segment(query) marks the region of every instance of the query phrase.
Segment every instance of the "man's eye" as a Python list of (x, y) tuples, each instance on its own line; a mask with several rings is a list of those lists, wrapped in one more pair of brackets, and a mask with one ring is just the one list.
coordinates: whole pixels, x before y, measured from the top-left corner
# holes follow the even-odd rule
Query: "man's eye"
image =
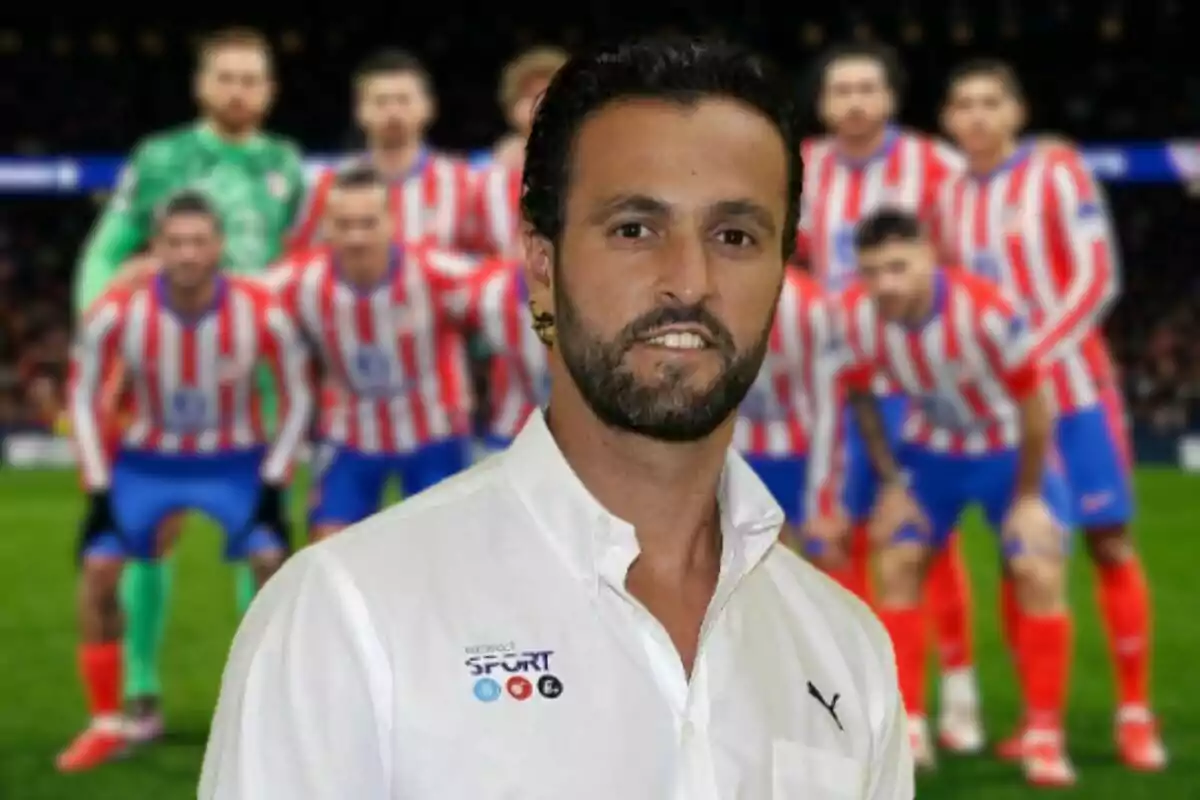
[(736, 248), (747, 247), (753, 245), (755, 240), (748, 232), (737, 229), (721, 230), (718, 235), (722, 244)]
[(646, 226), (641, 223), (635, 222), (626, 222), (618, 225), (612, 231), (613, 235), (627, 239), (637, 239), (642, 238), (649, 233)]

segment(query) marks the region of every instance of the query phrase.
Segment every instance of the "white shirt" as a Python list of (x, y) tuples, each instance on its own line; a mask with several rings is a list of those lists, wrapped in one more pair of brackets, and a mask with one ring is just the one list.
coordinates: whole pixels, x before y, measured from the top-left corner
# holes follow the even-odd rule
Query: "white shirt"
[(539, 413), (535, 413), (509, 450), (292, 558), (255, 601), (234, 642), (204, 762), (199, 797), (226, 800), (408, 799), (761, 800), (768, 798), (907, 800), (914, 795), (912, 764), (889, 640), (866, 607), (776, 542), (783, 514), (740, 456), (729, 454), (720, 489), (724, 543), (719, 582), (703, 628), (690, 683), (666, 631), (625, 588), (626, 573), (639, 551), (633, 527), (604, 510), (568, 466)]

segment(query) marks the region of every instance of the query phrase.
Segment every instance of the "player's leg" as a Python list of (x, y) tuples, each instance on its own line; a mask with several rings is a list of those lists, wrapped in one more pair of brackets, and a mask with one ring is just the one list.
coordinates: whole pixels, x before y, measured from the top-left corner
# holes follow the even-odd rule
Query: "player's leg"
[(128, 733), (130, 740), (136, 743), (150, 742), (162, 735), (163, 721), (160, 709), (161, 685), (160, 658), (166, 625), (166, 612), (173, 579), (173, 567), (170, 556), (171, 544), (179, 537), (186, 517), (185, 513), (176, 513), (165, 519), (160, 526), (157, 539), (164, 543), (162, 559), (130, 561), (125, 565), (121, 580), (121, 600), (125, 615), (124, 658), (124, 690), (128, 716)]
[(922, 605), (923, 584), (929, 560), (945, 543), (963, 508), (961, 480), (965, 467), (963, 461), (904, 447), (901, 451), (902, 465), (910, 479), (910, 491), (929, 519), (930, 531), (905, 530), (896, 533), (890, 540), (873, 542), (876, 569), (876, 611), (892, 639), (896, 660), (899, 685), (909, 719), (909, 733), (915, 763), (925, 770), (934, 766), (935, 757), (926, 719), (926, 663), (928, 623)]
[(318, 448), (310, 490), (308, 524), (309, 540), (315, 543), (335, 534), (341, 530), (366, 518), (379, 510), (391, 464), (389, 457), (363, 455), (334, 445), (324, 444)]
[[(1015, 634), (1015, 646), (1026, 698), (1025, 716), (1019, 749), (1028, 781), (1036, 785), (1065, 786), (1074, 784), (1075, 774), (1067, 756), (1063, 726), (1071, 661), (1073, 625), (1067, 602), (1066, 573), (1068, 545), (1072, 521), (1071, 501), (1064, 478), (1058, 468), (1047, 468), (1043, 481), (1042, 496), (1056, 524), (1047, 530), (1006, 530), (1000, 544), (1012, 582), (1019, 613)], [(976, 488), (976, 497), (983, 505), (989, 522), (997, 532), (1003, 527), (1014, 496), (1018, 454), (1012, 452), (986, 457), (986, 474)]]
[(845, 449), (845, 476), (842, 501), (851, 526), (850, 538), (845, 551), (846, 561), (840, 562), (840, 568), (828, 573), (846, 588), (867, 602), (871, 602), (870, 560), (871, 556), (871, 547), (868, 534), (868, 524), (876, 492), (876, 477), (865, 445), (851, 412), (847, 409)]
[(123, 754), (128, 741), (121, 706), (123, 659), (121, 644), (124, 624), (118, 589), (125, 558), (148, 560), (156, 556), (155, 532), (171, 501), (170, 489), (149, 472), (138, 469), (120, 456), (114, 466), (108, 505), (104, 510), (94, 504), (83, 527), (79, 550), (81, 567), (78, 601), (81, 629), (79, 665), (88, 700), (90, 724), (56, 760), (61, 771), (79, 771), (89, 769)]
[(431, 487), (467, 468), (471, 462), (469, 440), (462, 438), (452, 438), (428, 444), (399, 460), (399, 468), (404, 496), (410, 497)]
[(1133, 508), (1131, 457), (1121, 401), (1115, 390), (1104, 391), (1101, 406), (1063, 417), (1058, 424), (1058, 441), (1072, 495), (1076, 520), (1083, 531), (1087, 551), (1095, 567), (1097, 597), (1117, 681), (1116, 735), (1119, 755), (1133, 769), (1154, 771), (1165, 767), (1167, 759), (1150, 706), (1149, 690), (1151, 627), (1150, 599), (1144, 572), (1129, 529)]
[[(785, 522), (780, 537), (788, 547), (797, 547), (801, 541), (800, 532), (804, 517), (803, 500), (805, 489), (805, 459), (801, 456), (772, 457), (768, 456), (747, 456), (746, 461), (770, 492), (784, 512)], [(804, 542), (804, 551), (819, 565), (825, 553), (813, 543)]]
[(979, 714), (979, 699), (977, 679), (973, 664), (973, 639), (971, 625), (971, 599), (968, 576), (962, 551), (960, 533), (956, 530), (950, 534), (945, 547), (934, 555), (926, 578), (925, 605), (931, 618), (941, 669), (938, 730), (940, 744), (949, 751), (966, 754), (980, 752), (984, 745), (983, 727)]

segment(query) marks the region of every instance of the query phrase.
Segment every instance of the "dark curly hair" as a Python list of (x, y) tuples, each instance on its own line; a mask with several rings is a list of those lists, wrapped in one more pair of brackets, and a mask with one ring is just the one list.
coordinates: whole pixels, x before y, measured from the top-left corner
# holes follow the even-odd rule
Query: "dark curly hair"
[(729, 98), (757, 110), (776, 127), (787, 148), (789, 176), (789, 203), (782, 247), (785, 260), (794, 252), (801, 184), (800, 137), (789, 85), (771, 63), (749, 49), (724, 41), (671, 36), (642, 38), (600, 48), (571, 58), (552, 80), (539, 105), (526, 148), (521, 211), (534, 232), (557, 245), (562, 232), (571, 153), (579, 129), (588, 115), (615, 101), (634, 98), (650, 98), (691, 105), (707, 98)]

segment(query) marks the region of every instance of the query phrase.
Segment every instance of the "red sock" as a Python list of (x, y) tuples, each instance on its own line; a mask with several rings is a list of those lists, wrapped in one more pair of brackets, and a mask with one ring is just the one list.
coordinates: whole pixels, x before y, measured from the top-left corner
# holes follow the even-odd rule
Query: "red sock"
[(1027, 666), (1024, 661), (1022, 648), (1017, 645), (1020, 640), (1023, 615), (1017, 597), (1014, 581), (1005, 574), (1001, 579), (1000, 590), (1000, 619), (1002, 638), (1012, 660), (1019, 696), (1023, 708), (1027, 713), (1028, 705)]
[(1149, 596), (1140, 561), (1135, 557), (1119, 563), (1097, 565), (1097, 590), (1100, 609), (1106, 631), (1117, 682), (1118, 700), (1122, 706), (1135, 705), (1143, 706), (1148, 703), (1150, 615)]
[(1064, 613), (1044, 616), (1025, 615), (1020, 622), (1019, 641), (1020, 661), (1024, 662), (1028, 704), (1027, 720), (1031, 726), (1059, 730), (1062, 726), (1070, 668), (1072, 625), (1070, 617)]
[(861, 598), (864, 602), (871, 603), (870, 571), (870, 544), (867, 523), (861, 523), (854, 526), (850, 546), (850, 564), (848, 572), (849, 584), (843, 584), (851, 591)]
[(970, 596), (965, 567), (959, 542), (959, 536), (956, 531), (951, 537), (946, 547), (936, 555), (930, 566), (926, 581), (926, 601), (933, 619), (935, 634), (943, 670), (950, 670), (968, 667), (972, 664), (973, 648), (970, 623)]
[(1018, 602), (1014, 581), (1006, 575), (1001, 578), (1000, 591), (1000, 625), (1003, 642), (1011, 654), (1015, 657), (1017, 650), (1018, 630), (1022, 613)]
[(82, 644), (79, 650), (79, 666), (88, 699), (89, 709), (93, 717), (121, 713), (122, 663), (122, 650), (120, 642), (104, 642), (96, 644)]
[(878, 616), (891, 637), (896, 660), (899, 687), (907, 713), (914, 715), (925, 715), (925, 640), (926, 622), (920, 607), (902, 608), (884, 608), (878, 610)]

